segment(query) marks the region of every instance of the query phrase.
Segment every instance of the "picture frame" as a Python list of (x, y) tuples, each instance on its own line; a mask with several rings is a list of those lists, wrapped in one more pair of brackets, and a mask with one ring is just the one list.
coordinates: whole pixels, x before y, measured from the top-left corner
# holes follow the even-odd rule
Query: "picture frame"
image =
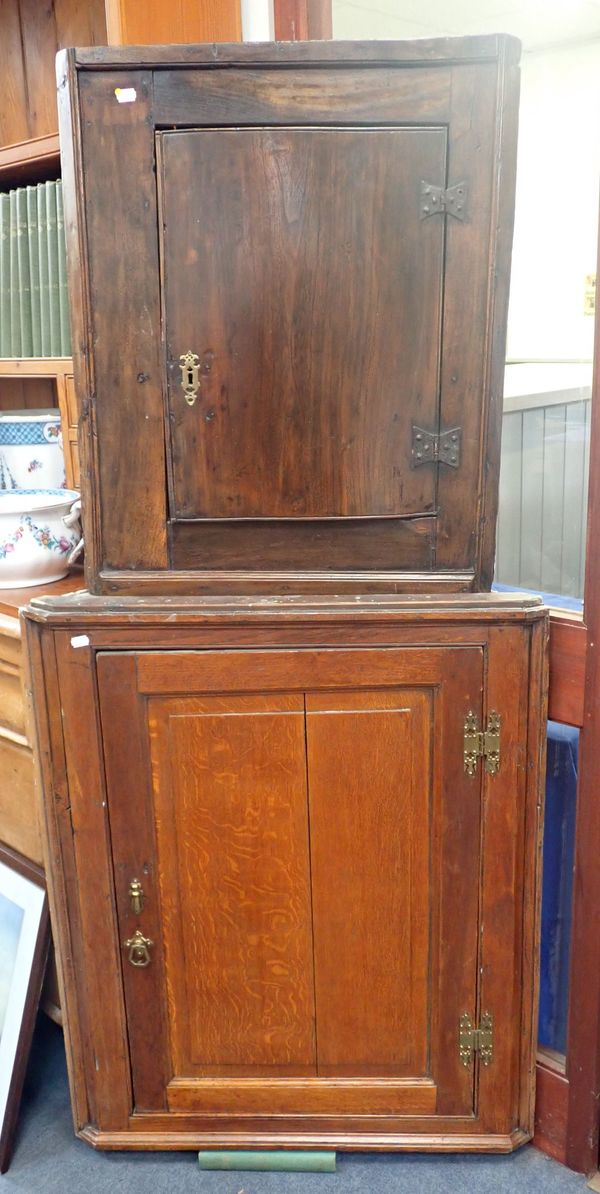
[(44, 976), (50, 940), (49, 914), (44, 874), (41, 868), (8, 847), (0, 844), (0, 1173), (5, 1173), (10, 1164), (17, 1118)]

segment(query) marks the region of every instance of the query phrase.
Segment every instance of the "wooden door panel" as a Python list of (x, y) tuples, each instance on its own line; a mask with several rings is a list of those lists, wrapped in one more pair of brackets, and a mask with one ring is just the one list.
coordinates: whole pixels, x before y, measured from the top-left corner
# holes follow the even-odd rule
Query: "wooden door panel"
[[(480, 647), (150, 652), (99, 658), (100, 695), (107, 726), (125, 658), (136, 686), (137, 715), (129, 719), (149, 741), (151, 764), (147, 794), (156, 847), (148, 860), (148, 837), (139, 860), (127, 828), (136, 822), (135, 810), (111, 818), (116, 873), (156, 875), (152, 933), (165, 975), (168, 1056), (150, 1057), (146, 1037), (136, 1026), (142, 1014), (137, 982), (126, 982), (134, 1090), (160, 1090), (154, 1105), (180, 1112), (261, 1114), (267, 1106), (279, 1115), (384, 1114), (403, 1116), (469, 1116), (474, 1114), (473, 1070), (459, 1065), (457, 1023), (462, 1011), (477, 1014), (481, 779), (464, 775), (461, 726), (467, 710), (482, 711), (483, 654)], [(122, 773), (122, 736), (106, 733), (109, 799), (147, 801), (143, 783)], [(131, 934), (131, 912), (120, 896), (123, 939)], [(119, 744), (119, 760), (111, 758), (113, 741)]]
[[(420, 219), (420, 179), (444, 185), (447, 135), (445, 128), (279, 128), (177, 131), (160, 134), (163, 269), (172, 453), (172, 513), (175, 518), (336, 519), (424, 514), (435, 510), (435, 469), (410, 469), (412, 421), (431, 427), (437, 422), (444, 237), (444, 221)], [(190, 349), (200, 357), (200, 388), (195, 406), (188, 406), (181, 389), (179, 357)]]
[(429, 1021), (431, 865), (431, 769), (432, 691), (405, 689), (306, 696), (316, 1001), (319, 1074), (368, 1074), (424, 1077), (429, 1074)]
[(169, 993), (173, 1063), (177, 1074), (297, 1074), (315, 1072), (314, 1018), (303, 701), (298, 696), (244, 697), (183, 699), (153, 698), (148, 707), (160, 892), (164, 929), (166, 978)]

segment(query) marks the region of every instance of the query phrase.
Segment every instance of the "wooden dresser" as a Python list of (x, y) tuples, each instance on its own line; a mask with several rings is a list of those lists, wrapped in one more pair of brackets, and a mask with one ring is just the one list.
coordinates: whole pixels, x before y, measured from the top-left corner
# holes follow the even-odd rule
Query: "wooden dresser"
[[(41, 794), (37, 780), (32, 741), (34, 737), (27, 697), (25, 672), (26, 662), (24, 655), (19, 610), (31, 600), (37, 589), (0, 590), (0, 841), (41, 867), (45, 867), (45, 858)], [(62, 1023), (54, 949), (50, 953), (42, 999), (43, 1009), (57, 1022)], [(76, 570), (72, 575), (37, 591), (56, 595), (72, 592), (82, 587), (82, 573)]]
[(63, 580), (37, 590), (33, 589), (0, 590), (0, 841), (39, 865), (45, 864), (40, 822), (40, 798), (35, 786), (35, 771), (31, 740), (30, 721), (24, 688), (24, 663), (19, 610), (38, 594), (56, 596), (74, 591), (82, 587), (82, 577), (80, 571)]

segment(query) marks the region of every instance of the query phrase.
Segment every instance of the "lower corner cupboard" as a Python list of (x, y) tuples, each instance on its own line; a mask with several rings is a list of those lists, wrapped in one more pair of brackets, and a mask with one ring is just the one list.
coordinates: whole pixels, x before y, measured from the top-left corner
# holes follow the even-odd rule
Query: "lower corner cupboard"
[(78, 1135), (102, 1148), (305, 1147), (508, 1151), (531, 1137), (535, 1049), (540, 824), (545, 720), (547, 613), (536, 598), (500, 596), (111, 599), (80, 594), (32, 602), (25, 616), (43, 785), (53, 926), (59, 961), (74, 1115)]

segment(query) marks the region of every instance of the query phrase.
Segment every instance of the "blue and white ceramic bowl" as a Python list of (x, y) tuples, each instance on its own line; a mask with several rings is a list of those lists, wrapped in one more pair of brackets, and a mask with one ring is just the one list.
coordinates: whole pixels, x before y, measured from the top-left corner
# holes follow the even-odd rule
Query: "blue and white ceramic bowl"
[(78, 520), (70, 513), (80, 497), (76, 491), (63, 489), (30, 489), (0, 492), (0, 589), (25, 587), (54, 582), (67, 574), (69, 557), (80, 540), (81, 532)]
[(64, 459), (59, 411), (53, 408), (48, 409), (0, 412), (0, 489), (29, 488), (33, 487), (62, 488), (66, 485)]

